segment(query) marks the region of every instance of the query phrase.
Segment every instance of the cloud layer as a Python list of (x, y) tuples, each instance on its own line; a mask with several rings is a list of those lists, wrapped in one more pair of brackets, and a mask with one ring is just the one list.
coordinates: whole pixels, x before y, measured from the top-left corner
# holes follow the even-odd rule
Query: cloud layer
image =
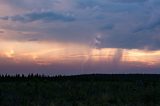
[(38, 21), (50, 22), (55, 21), (62, 21), (67, 22), (74, 21), (74, 19), (71, 15), (70, 17), (68, 13), (68, 15), (64, 15), (52, 12), (53, 11), (42, 11), (40, 12), (33, 12), (20, 15), (10, 16), (0, 17), (0, 19), (5, 20), (18, 21), (24, 23)]
[(66, 0), (68, 1), (60, 0), (41, 0), (37, 1), (29, 0), (25, 0), (21, 1), (17, 0), (1, 0), (0, 3), (4, 6), (0, 8), (4, 10), (4, 12), (0, 14), (0, 28), (6, 31), (11, 31), (16, 32), (9, 35), (5, 35), (5, 33), (1, 33), (1, 39), (3, 38), (12, 40), (25, 41), (31, 40), (40, 41), (47, 41), (72, 42), (76, 42), (84, 44), (91, 44), (98, 35), (101, 35), (100, 43), (99, 48), (115, 48), (138, 49), (146, 49), (151, 50), (156, 49), (160, 49), (160, 15), (159, 10), (160, 0), (100, 0)]

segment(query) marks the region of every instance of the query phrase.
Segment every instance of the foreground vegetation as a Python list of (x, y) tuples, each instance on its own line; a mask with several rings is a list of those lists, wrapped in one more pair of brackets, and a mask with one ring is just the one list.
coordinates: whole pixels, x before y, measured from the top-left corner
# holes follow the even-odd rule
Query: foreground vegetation
[(12, 76), (4, 75), (6, 76), (0, 75), (0, 106), (160, 106), (160, 75), (91, 75), (69, 76), (59, 76), (51, 77), (35, 75), (31, 75), (27, 76), (21, 75)]

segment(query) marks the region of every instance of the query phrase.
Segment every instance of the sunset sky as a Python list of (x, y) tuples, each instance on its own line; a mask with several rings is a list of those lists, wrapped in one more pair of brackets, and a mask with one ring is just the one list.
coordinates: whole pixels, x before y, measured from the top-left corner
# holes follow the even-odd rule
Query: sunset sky
[(160, 0), (0, 0), (0, 74), (23, 74), (36, 73), (50, 75), (55, 75), (59, 74), (66, 75), (80, 74), (103, 73), (105, 74), (110, 73), (160, 73)]

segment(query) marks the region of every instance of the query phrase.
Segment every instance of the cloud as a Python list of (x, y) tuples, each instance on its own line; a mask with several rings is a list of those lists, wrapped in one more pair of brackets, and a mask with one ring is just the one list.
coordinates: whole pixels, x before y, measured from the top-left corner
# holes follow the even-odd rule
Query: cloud
[(8, 16), (0, 17), (0, 19), (4, 20), (8, 20), (22, 22), (27, 22), (42, 21), (48, 22), (57, 21), (62, 21), (67, 22), (74, 21), (75, 19), (74, 17), (69, 14), (63, 14), (57, 13), (50, 11), (41, 11), (39, 12), (32, 12), (20, 15), (10, 16)]
[(135, 32), (140, 32), (150, 30), (150, 31), (154, 31), (155, 29), (159, 29), (160, 27), (160, 13), (154, 12), (150, 15), (153, 16), (148, 20), (149, 21), (140, 26), (135, 29)]
[(0, 30), (0, 33), (4, 33), (5, 32)]
[(109, 1), (115, 2), (128, 3), (139, 3), (149, 1), (147, 0), (111, 0)]
[[(159, 35), (160, 31), (160, 15), (159, 11), (160, 7), (159, 8), (160, 1), (158, 0), (100, 0), (70, 0), (66, 1), (62, 0), (51, 0), (45, 1), (46, 3), (42, 0), (37, 1), (29, 0), (17, 1), (4, 0), (2, 1), (8, 4), (13, 11), (14, 15), (10, 15), (2, 16), (1, 14), (0, 22), (4, 21), (0, 26), (3, 29), (11, 30), (17, 32), (27, 32), (27, 35), (16, 33), (14, 37), (8, 34), (7, 37), (8, 38), (21, 41), (27, 40), (32, 41), (37, 41), (42, 40), (47, 41), (51, 41), (51, 42), (55, 40), (59, 42), (77, 42), (83, 44), (88, 44), (94, 39), (97, 34), (101, 34), (101, 43), (98, 47), (105, 48), (107, 47), (112, 48), (141, 49), (160, 49), (160, 39)], [(22, 13), (15, 13), (15, 8), (23, 9)], [(12, 21), (5, 21), (10, 20)], [(31, 23), (36, 22), (37, 23)]]
[(110, 24), (108, 24), (103, 26), (99, 29), (104, 30), (112, 30), (114, 27), (114, 25)]

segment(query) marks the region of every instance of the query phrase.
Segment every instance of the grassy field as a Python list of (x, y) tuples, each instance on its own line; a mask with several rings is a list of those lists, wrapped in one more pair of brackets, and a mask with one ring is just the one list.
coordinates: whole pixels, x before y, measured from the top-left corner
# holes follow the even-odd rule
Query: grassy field
[(35, 75), (30, 75), (26, 77), (17, 75), (12, 77), (8, 75), (4, 76), (0, 75), (0, 106), (160, 106), (160, 75), (91, 75), (69, 76), (60, 76), (50, 77)]

